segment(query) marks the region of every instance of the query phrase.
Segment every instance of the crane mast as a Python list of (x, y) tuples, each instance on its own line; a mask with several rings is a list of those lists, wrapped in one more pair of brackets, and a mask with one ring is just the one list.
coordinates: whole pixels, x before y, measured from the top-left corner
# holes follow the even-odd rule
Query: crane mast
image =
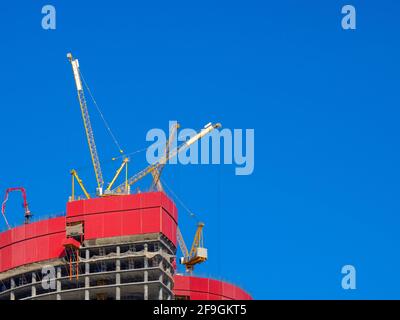
[(93, 132), (91, 124), (88, 110), (83, 88), (79, 68), (79, 64), (78, 59), (74, 59), (71, 53), (68, 53), (67, 56), (71, 64), (72, 68), (77, 91), (78, 98), (87, 139), (93, 165), (97, 183), (97, 192), (100, 196), (102, 193), (104, 182), (101, 168), (96, 146)]

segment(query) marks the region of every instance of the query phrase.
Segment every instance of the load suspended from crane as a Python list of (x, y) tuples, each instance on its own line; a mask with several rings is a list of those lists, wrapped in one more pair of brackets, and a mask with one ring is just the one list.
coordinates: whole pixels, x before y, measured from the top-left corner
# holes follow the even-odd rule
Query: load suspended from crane
[(21, 187), (17, 187), (13, 188), (10, 188), (6, 189), (5, 196), (2, 204), (1, 211), (7, 225), (8, 229), (11, 229), (5, 214), (6, 204), (8, 200), (9, 194), (9, 193), (18, 191), (21, 192), (23, 198), (24, 218), (24, 223), (27, 224), (29, 223), (31, 218), (32, 214), (29, 209), (27, 199), (26, 192), (25, 188)]
[(185, 243), (179, 227), (177, 229), (177, 238), (180, 248), (182, 252), (183, 256), (180, 260), (181, 264), (185, 265), (187, 273), (192, 273), (195, 265), (206, 261), (208, 257), (207, 250), (204, 246), (203, 230), (204, 224), (200, 222), (198, 225), (193, 242), (190, 252), (189, 252)]

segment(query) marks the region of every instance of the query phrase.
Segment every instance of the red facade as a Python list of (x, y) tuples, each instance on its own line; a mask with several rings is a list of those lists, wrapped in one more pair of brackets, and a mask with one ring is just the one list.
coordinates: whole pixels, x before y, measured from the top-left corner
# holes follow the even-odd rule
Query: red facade
[(250, 295), (240, 288), (229, 283), (208, 278), (203, 278), (191, 276), (175, 275), (174, 278), (174, 294), (177, 296), (185, 297), (191, 300), (250, 300), (252, 299)]
[(60, 257), (64, 254), (64, 250), (62, 243), (65, 238), (65, 217), (60, 217), (32, 223), (27, 225), (22, 225), (7, 231), (0, 233), (0, 272), (8, 270), (22, 265)]
[(66, 238), (65, 228), (67, 223), (79, 221), (84, 222), (85, 234), (85, 240), (110, 237), (161, 232), (176, 245), (177, 211), (175, 205), (164, 193), (156, 192), (154, 193), (143, 193), (133, 195), (82, 200), (67, 203), (67, 210), (66, 217), (54, 218), (16, 227), (0, 234), (0, 272), (8, 270), (22, 265), (57, 258), (64, 255), (63, 243)]
[(100, 198), (70, 202), (67, 205), (67, 223), (78, 221), (83, 221), (85, 230), (85, 240), (110, 237), (161, 232), (176, 245), (177, 211), (175, 205), (164, 193), (158, 192), (153, 193), (144, 193), (124, 196)]
[[(54, 218), (19, 226), (10, 230), (0, 233), (0, 273), (23, 265), (61, 257), (65, 254), (63, 246), (66, 242), (66, 224), (76, 222), (84, 222), (84, 240), (151, 233), (162, 233), (176, 245), (176, 234), (178, 217), (176, 208), (173, 202), (162, 192), (155, 192), (113, 197), (108, 197), (68, 202), (66, 216)], [(211, 279), (181, 276), (177, 275), (175, 279), (175, 287), (174, 291), (176, 295), (185, 296), (195, 300), (200, 299), (252, 299), (249, 295), (239, 288), (227, 283)]]

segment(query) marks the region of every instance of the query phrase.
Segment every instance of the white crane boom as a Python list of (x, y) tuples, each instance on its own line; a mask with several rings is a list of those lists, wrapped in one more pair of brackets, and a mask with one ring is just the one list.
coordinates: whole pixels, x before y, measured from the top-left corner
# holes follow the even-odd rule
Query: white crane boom
[(72, 68), (77, 91), (78, 98), (82, 115), (84, 125), (89, 148), (94, 169), (98, 188), (98, 192), (101, 196), (104, 182), (101, 168), (96, 146), (93, 132), (88, 111), (86, 100), (84, 95), (84, 91), (82, 85), (79, 68), (79, 64), (78, 60), (73, 58), (71, 53), (68, 53), (67, 56), (71, 64)]
[[(172, 158), (209, 133), (213, 130), (221, 127), (221, 124), (219, 123), (216, 124), (208, 123), (201, 131), (192, 137), (181, 145), (162, 157), (159, 161), (154, 164), (152, 164), (147, 167), (128, 179), (128, 185), (130, 186), (137, 182), (148, 174), (159, 168), (159, 167), (164, 165)], [(111, 191), (111, 194), (126, 194), (126, 185), (125, 183), (118, 186)]]

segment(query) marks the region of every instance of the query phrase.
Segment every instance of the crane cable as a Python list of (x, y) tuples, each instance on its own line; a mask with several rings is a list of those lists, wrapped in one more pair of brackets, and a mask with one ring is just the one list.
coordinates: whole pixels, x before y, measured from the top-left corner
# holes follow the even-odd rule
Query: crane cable
[(102, 112), (95, 99), (91, 92), (91, 91), (83, 76), (83, 75), (79, 68), (79, 72), (83, 82), (95, 106), (103, 121), (105, 126), (118, 150), (122, 155), (123, 153), (123, 151), (120, 145), (112, 131)]
[(128, 157), (135, 154), (145, 151), (150, 147), (144, 147), (146, 148), (139, 149), (135, 151), (122, 155), (115, 157), (112, 158), (112, 160), (116, 160), (122, 158)]
[(160, 178), (162, 185), (167, 187), (168, 190), (180, 204), (189, 215), (191, 218), (195, 218), (198, 223), (199, 221), (195, 213), (192, 212), (183, 202), (176, 194), (165, 182), (165, 180)]

